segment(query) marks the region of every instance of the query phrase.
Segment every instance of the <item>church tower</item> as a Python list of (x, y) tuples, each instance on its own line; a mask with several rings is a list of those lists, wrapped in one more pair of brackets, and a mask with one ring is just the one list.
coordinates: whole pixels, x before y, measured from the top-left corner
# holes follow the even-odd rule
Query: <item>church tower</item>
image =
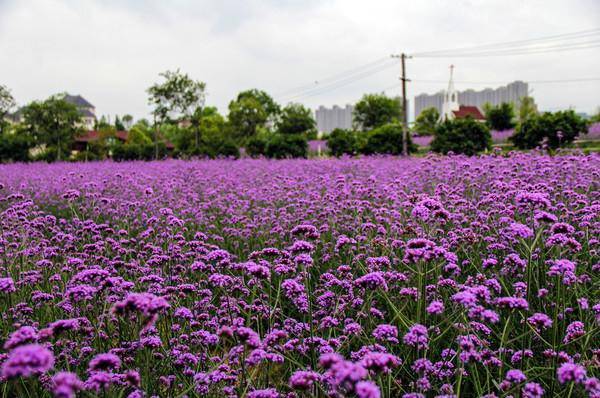
[(444, 94), (444, 102), (442, 108), (442, 112), (440, 116), (441, 121), (454, 119), (455, 116), (453, 112), (458, 111), (460, 107), (458, 101), (458, 95), (454, 87), (453, 74), (454, 65), (450, 65), (450, 78), (448, 88)]

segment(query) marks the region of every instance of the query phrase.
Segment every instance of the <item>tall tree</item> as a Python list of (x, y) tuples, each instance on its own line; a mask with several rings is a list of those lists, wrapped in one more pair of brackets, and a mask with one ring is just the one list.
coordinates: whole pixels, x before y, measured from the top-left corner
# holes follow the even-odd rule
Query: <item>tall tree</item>
[[(155, 146), (155, 157), (158, 158), (158, 130), (161, 124), (167, 123), (171, 123), (184, 120), (189, 120), (192, 114), (199, 108), (203, 107), (205, 98), (205, 83), (191, 79), (187, 74), (183, 73), (178, 70), (174, 71), (167, 71), (160, 74), (164, 81), (153, 85), (148, 89), (149, 99), (150, 106), (153, 106), (153, 113), (156, 123), (154, 136)], [(199, 132), (197, 129), (196, 136), (196, 146), (199, 146)]]
[(523, 123), (532, 117), (538, 114), (537, 106), (533, 98), (534, 97), (526, 96), (520, 99), (518, 113), (518, 122)]
[(274, 122), (281, 111), (281, 108), (269, 94), (262, 90), (255, 89), (251, 89), (240, 92), (237, 97), (237, 102), (245, 98), (253, 98), (257, 100), (260, 104), (267, 115), (268, 119)]
[(312, 115), (311, 110), (300, 104), (288, 104), (282, 111), (276, 126), (279, 133), (286, 134), (302, 134), (308, 137), (316, 133), (316, 123)]
[(64, 100), (62, 97), (55, 95), (42, 102), (35, 101), (26, 106), (23, 111), (24, 121), (31, 136), (35, 139), (38, 144), (45, 144), (49, 150), (56, 150), (56, 160), (63, 160), (63, 153), (70, 151), (70, 146), (74, 138), (81, 130), (81, 115), (76, 106)]
[(116, 115), (115, 118), (114, 126), (117, 131), (121, 131), (125, 130), (125, 127), (122, 122), (118, 115)]
[(365, 94), (362, 98), (355, 106), (353, 114), (353, 122), (355, 127), (365, 131), (390, 123), (400, 120), (402, 114), (400, 100), (397, 98), (390, 98), (383, 94)]
[(124, 126), (127, 131), (132, 128), (133, 122), (133, 116), (128, 114), (124, 114), (126, 115), (123, 115), (122, 119), (121, 119)]
[(268, 119), (269, 115), (261, 103), (257, 98), (250, 96), (242, 96), (242, 97), (230, 102), (229, 107), (228, 121), (232, 137), (240, 142), (244, 142), (248, 139), (255, 136), (258, 128), (264, 126)]
[(201, 141), (199, 150), (195, 149), (194, 134), (195, 125), (191, 125), (192, 129), (186, 128), (177, 129), (177, 135), (172, 141), (180, 152), (190, 155), (200, 155), (204, 154), (206, 147), (213, 143), (222, 142), (226, 140), (225, 131), (225, 127), (226, 123), (224, 118), (218, 111), (216, 107), (208, 106), (202, 109), (199, 115), (195, 115), (195, 120), (201, 120), (201, 124), (199, 125)]
[(421, 136), (432, 135), (435, 133), (436, 127), (438, 123), (440, 118), (440, 114), (436, 108), (431, 107), (423, 110), (415, 120), (414, 128), (414, 132)]
[(105, 129), (111, 127), (111, 124), (110, 124), (108, 119), (105, 115), (101, 115), (100, 119), (97, 120), (94, 127), (96, 130), (100, 130)]
[(7, 123), (5, 119), (10, 113), (16, 104), (15, 100), (10, 91), (6, 86), (0, 85), (0, 133), (4, 132), (5, 127)]

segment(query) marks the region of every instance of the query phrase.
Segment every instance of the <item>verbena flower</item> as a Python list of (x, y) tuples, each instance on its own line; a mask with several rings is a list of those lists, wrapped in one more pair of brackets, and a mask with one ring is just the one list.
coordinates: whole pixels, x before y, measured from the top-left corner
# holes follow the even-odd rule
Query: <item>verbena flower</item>
[(54, 364), (54, 356), (50, 350), (43, 346), (36, 344), (27, 344), (29, 345), (20, 346), (11, 351), (7, 359), (2, 365), (2, 376), (7, 379), (11, 379), (17, 377), (28, 377), (46, 372), (52, 368)]

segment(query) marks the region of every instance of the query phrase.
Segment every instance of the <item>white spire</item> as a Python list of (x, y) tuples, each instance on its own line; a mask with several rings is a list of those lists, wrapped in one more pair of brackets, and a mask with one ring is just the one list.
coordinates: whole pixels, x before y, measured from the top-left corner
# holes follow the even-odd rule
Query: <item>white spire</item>
[(442, 108), (442, 113), (440, 116), (441, 121), (454, 119), (454, 115), (453, 111), (459, 110), (458, 95), (454, 87), (453, 75), (454, 65), (450, 65), (450, 77), (448, 85), (448, 88), (444, 94), (444, 102)]
[(450, 78), (447, 91), (448, 94), (453, 93), (455, 92), (453, 78), (453, 74), (454, 66), (453, 64), (449, 66), (450, 70)]

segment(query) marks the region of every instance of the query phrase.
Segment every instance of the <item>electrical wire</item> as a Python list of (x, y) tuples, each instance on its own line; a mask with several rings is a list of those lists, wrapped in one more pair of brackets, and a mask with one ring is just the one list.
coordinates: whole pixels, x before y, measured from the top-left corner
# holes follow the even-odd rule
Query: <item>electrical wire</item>
[(342, 79), (339, 79), (328, 84), (318, 86), (293, 95), (280, 98), (281, 101), (287, 102), (304, 98), (311, 97), (335, 90), (371, 76), (375, 74), (395, 66), (397, 66), (395, 61), (388, 63), (357, 74), (352, 75)]
[(418, 57), (438, 56), (451, 54), (464, 53), (485, 52), (503, 50), (524, 50), (530, 48), (531, 44), (539, 45), (539, 42), (555, 42), (549, 44), (575, 44), (573, 43), (564, 43), (565, 40), (569, 41), (570, 40), (579, 39), (599, 35), (600, 33), (600, 28), (595, 28), (582, 31), (548, 36), (529, 39), (496, 43), (475, 46), (463, 47), (451, 49), (430, 51), (413, 53), (411, 56)]
[(550, 53), (569, 51), (591, 49), (600, 47), (600, 41), (593, 41), (595, 42), (579, 43), (572, 45), (567, 45), (548, 47), (542, 47), (518, 50), (512, 50), (489, 52), (484, 52), (456, 54), (445, 54), (422, 56), (422, 58), (453, 58), (476, 57), (480, 58), (483, 57), (508, 56), (517, 55), (525, 55), (547, 53), (552, 52)]
[[(594, 28), (580, 31), (527, 39), (451, 49), (412, 53), (411, 57), (434, 58), (477, 57), (488, 57), (522, 55), (527, 55), (591, 49), (600, 48), (600, 28)], [(309, 84), (302, 85), (279, 93), (274, 96), (280, 101), (287, 102), (317, 96), (351, 84), (397, 65), (396, 61), (392, 60), (388, 57), (384, 57), (369, 63), (332, 75)], [(569, 79), (541, 81), (542, 80), (528, 82), (534, 84), (576, 82), (600, 80), (596, 78), (586, 79)], [(457, 83), (476, 84), (503, 84), (504, 82), (466, 82), (457, 81)], [(410, 80), (417, 83), (446, 83), (446, 81), (426, 80), (414, 80)], [(399, 83), (384, 89), (383, 91), (398, 87)]]
[(373, 68), (376, 68), (391, 61), (389, 57), (383, 57), (376, 60), (348, 70), (316, 80), (312, 83), (301, 85), (275, 94), (275, 97), (283, 97), (314, 89), (316, 84), (330, 84), (338, 80), (347, 78), (354, 75), (362, 73)]

